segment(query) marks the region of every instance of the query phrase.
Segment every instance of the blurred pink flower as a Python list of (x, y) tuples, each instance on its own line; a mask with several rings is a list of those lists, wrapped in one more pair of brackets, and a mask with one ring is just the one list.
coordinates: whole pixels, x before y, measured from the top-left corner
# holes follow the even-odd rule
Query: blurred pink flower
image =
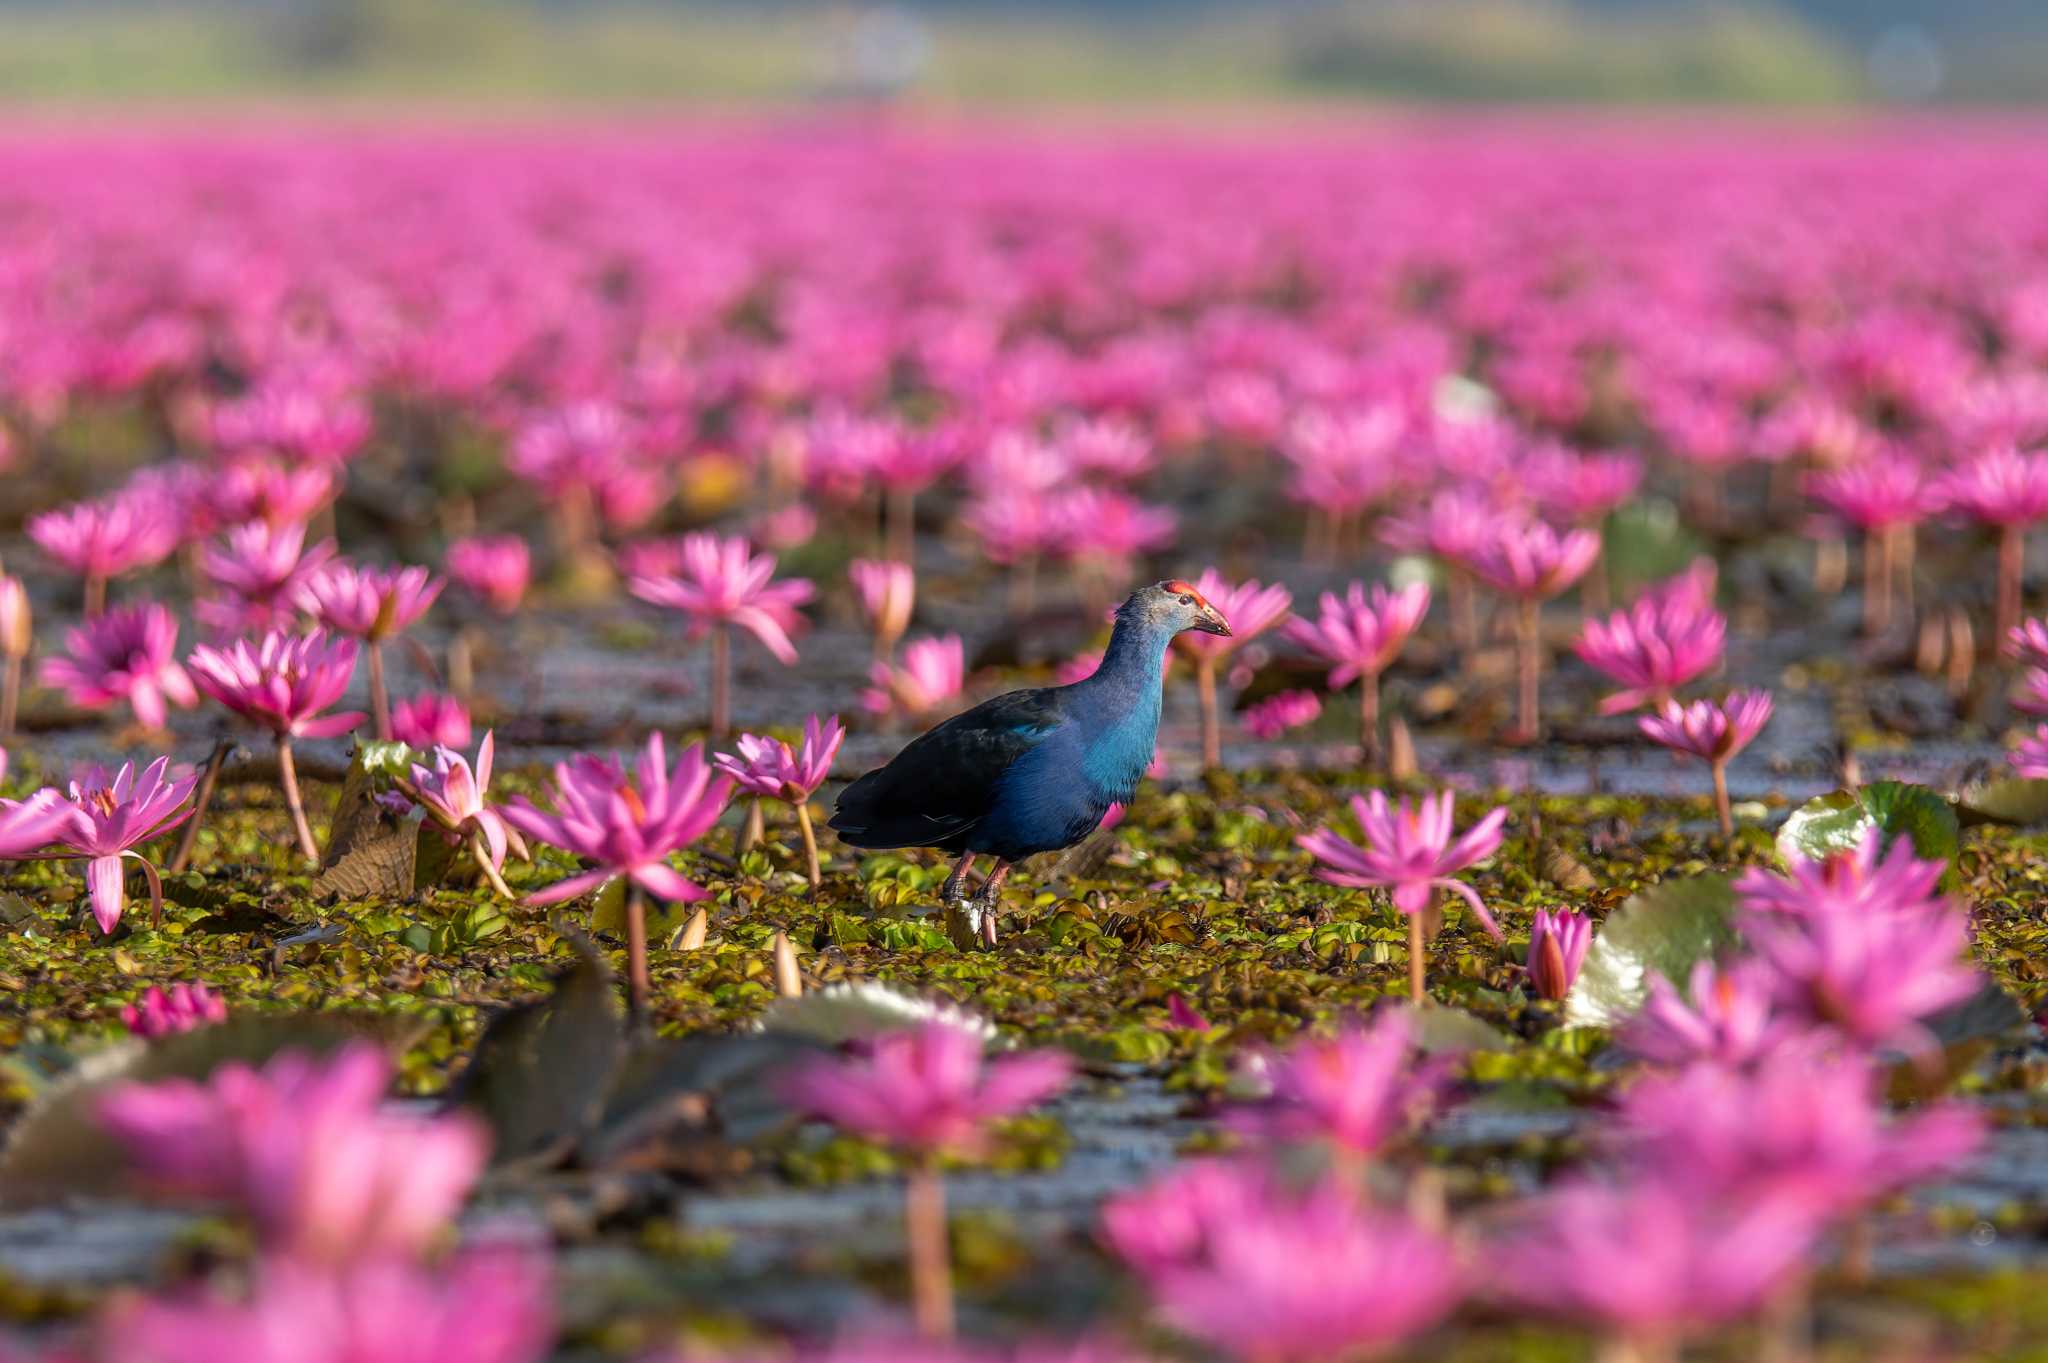
[(1669, 700), (1656, 715), (1643, 717), (1637, 724), (1645, 736), (1677, 753), (1720, 765), (1749, 745), (1769, 720), (1773, 709), (1770, 693), (1759, 689), (1733, 691), (1720, 702), (1698, 701), (1684, 706)]
[(23, 800), (0, 799), (0, 860), (18, 860), (33, 856), (47, 848), (53, 841), (74, 831), (78, 813), (55, 788), (45, 787)]
[(800, 747), (794, 751), (786, 741), (744, 734), (737, 740), (738, 754), (716, 754), (713, 765), (735, 780), (739, 791), (792, 804), (809, 799), (828, 776), (831, 765), (846, 735), (836, 715), (825, 721), (815, 714), (807, 717)]
[(1938, 483), (1935, 494), (1950, 507), (1979, 522), (1992, 526), (2030, 525), (2048, 517), (2048, 455), (2024, 455), (2009, 445), (1993, 446), (1958, 466)]
[(1910, 839), (1902, 836), (1888, 841), (1880, 830), (1867, 828), (1854, 848), (1811, 859), (1800, 857), (1789, 858), (1784, 875), (1753, 866), (1739, 876), (1733, 885), (1743, 910), (1752, 914), (1780, 914), (1801, 918), (1823, 913), (1843, 912), (1861, 915), (1890, 911), (1934, 913), (1947, 911), (1951, 906), (1937, 888), (1945, 863), (1917, 857)]
[(987, 1061), (980, 1035), (949, 1023), (934, 1021), (910, 1030), (888, 1033), (867, 1044), (859, 1054), (807, 1062), (787, 1075), (781, 1087), (789, 1102), (864, 1138), (922, 1154), (978, 1151), (986, 1124), (1041, 1103), (1065, 1086), (1073, 1067), (1065, 1053), (1039, 1050)]
[(1174, 637), (1174, 647), (1200, 661), (1214, 661), (1230, 654), (1285, 619), (1292, 604), (1292, 595), (1281, 583), (1263, 587), (1256, 579), (1232, 584), (1212, 568), (1206, 568), (1193, 584), (1200, 595), (1230, 623), (1232, 635), (1221, 636), (1188, 630)]
[(424, 567), (364, 568), (336, 561), (307, 576), (298, 591), (301, 605), (327, 629), (377, 645), (403, 632), (425, 613), (445, 586)]
[(1418, 583), (1392, 592), (1382, 585), (1374, 585), (1369, 598), (1363, 582), (1352, 582), (1343, 598), (1326, 591), (1319, 599), (1319, 615), (1313, 622), (1303, 617), (1288, 621), (1282, 636), (1308, 649), (1332, 666), (1326, 681), (1333, 690), (1361, 677), (1376, 677), (1391, 663), (1428, 611), (1432, 595), (1427, 585)]
[(128, 1363), (463, 1363), (540, 1363), (553, 1341), (552, 1276), (544, 1253), (521, 1246), (468, 1247), (433, 1270), (395, 1258), (377, 1259), (335, 1270), (282, 1255), (261, 1262), (246, 1301), (203, 1295), (145, 1298), (120, 1305), (104, 1330), (109, 1357)]
[(1346, 1190), (1329, 1184), (1303, 1192), (1285, 1190), (1272, 1175), (1252, 1164), (1210, 1160), (1185, 1165), (1148, 1188), (1112, 1200), (1102, 1212), (1106, 1238), (1144, 1280), (1166, 1324), (1232, 1357), (1300, 1363), (1377, 1354), (1430, 1327), (1449, 1314), (1464, 1289), (1464, 1274), (1448, 1241), (1404, 1218), (1360, 1206)]
[(1593, 924), (1587, 916), (1564, 909), (1550, 910), (1540, 908), (1534, 911), (1530, 944), (1526, 959), (1526, 971), (1529, 985), (1539, 997), (1560, 1001), (1566, 997), (1577, 977), (1592, 940)]
[(1771, 998), (1773, 980), (1765, 965), (1746, 959), (1725, 968), (1703, 959), (1693, 967), (1685, 997), (1662, 974), (1651, 973), (1642, 1010), (1624, 1026), (1619, 1039), (1627, 1050), (1651, 1062), (1675, 1066), (1703, 1060), (1731, 1066), (1750, 1063), (1770, 1053), (1796, 1033), (1798, 1027), (1776, 1015)]
[(473, 735), (472, 719), (467, 709), (453, 696), (430, 691), (397, 701), (393, 708), (392, 721), (394, 737), (409, 747), (424, 751), (439, 747), (461, 748), (467, 746)]
[(2028, 779), (2048, 779), (2048, 723), (2036, 727), (2035, 732), (2022, 738), (2008, 754), (2007, 759), (2017, 776)]
[(1072, 467), (1078, 471), (1120, 480), (1135, 480), (1149, 473), (1157, 463), (1157, 453), (1151, 438), (1136, 425), (1119, 417), (1103, 417), (1094, 419), (1070, 421), (1057, 431), (1056, 443)]
[(1575, 529), (1560, 533), (1541, 521), (1523, 522), (1497, 521), (1490, 535), (1480, 540), (1466, 555), (1464, 561), (1480, 578), (1505, 595), (1526, 599), (1545, 600), (1557, 595), (1579, 580), (1599, 557), (1601, 539), (1590, 531)]
[(0, 654), (10, 659), (25, 658), (33, 644), (33, 617), (26, 589), (20, 578), (0, 573)]
[(1645, 705), (1660, 707), (1674, 699), (1677, 689), (1720, 665), (1726, 629), (1726, 618), (1712, 609), (1693, 609), (1684, 603), (1660, 608), (1656, 603), (1640, 601), (1603, 619), (1587, 619), (1574, 649), (1583, 661), (1625, 688), (1601, 700), (1600, 713), (1614, 715)]
[(510, 615), (520, 607), (530, 584), (532, 555), (525, 539), (516, 535), (469, 537), (452, 542), (443, 555), (447, 576), (501, 615)]
[(1302, 1037), (1281, 1053), (1260, 1056), (1249, 1068), (1249, 1079), (1266, 1087), (1268, 1097), (1256, 1104), (1237, 1107), (1226, 1114), (1226, 1124), (1252, 1138), (1268, 1141), (1323, 1140), (1354, 1154), (1367, 1155), (1421, 1125), (1441, 1102), (1450, 1077), (1448, 1062), (1423, 1060), (1416, 1049), (1409, 1014), (1389, 1010), (1370, 1026), (1347, 1022), (1333, 1038)]
[(1473, 487), (1458, 486), (1433, 494), (1422, 506), (1405, 515), (1394, 515), (1381, 523), (1380, 537), (1388, 546), (1405, 552), (1426, 553), (1446, 562), (1463, 565), (1480, 553), (1481, 547), (1497, 536), (1506, 516), (1494, 500)]
[(1388, 888), (1398, 911), (1412, 916), (1427, 910), (1436, 889), (1449, 890), (1465, 899), (1489, 933), (1498, 939), (1502, 932), (1475, 890), (1455, 878), (1455, 873), (1486, 860), (1498, 848), (1507, 814), (1505, 806), (1492, 810), (1462, 836), (1453, 841), (1453, 795), (1447, 791), (1421, 798), (1413, 806), (1405, 796), (1394, 806), (1377, 789), (1350, 801), (1368, 845), (1360, 847), (1325, 829), (1298, 837), (1295, 842), (1321, 862), (1317, 876), (1333, 885)]
[(1311, 723), (1321, 715), (1322, 701), (1312, 690), (1291, 690), (1278, 693), (1246, 708), (1239, 716), (1240, 726), (1253, 737), (1265, 741), (1275, 740), (1287, 731)]
[(526, 835), (597, 863), (594, 867), (529, 896), (528, 903), (543, 905), (573, 898), (621, 875), (660, 900), (689, 902), (707, 898), (709, 893), (667, 865), (668, 856), (702, 836), (718, 820), (732, 789), (731, 777), (715, 773), (700, 743), (686, 748), (670, 769), (660, 733), (652, 733), (631, 774), (616, 755), (608, 759), (582, 754), (555, 766), (551, 796), (557, 812), (542, 812), (520, 795), (501, 810), (506, 821)]
[(94, 711), (125, 700), (144, 729), (161, 730), (167, 721), (167, 702), (187, 709), (199, 701), (191, 679), (176, 658), (178, 623), (168, 608), (153, 602), (115, 608), (66, 632), (67, 656), (47, 658), (40, 667), (43, 683), (64, 689), (72, 703)]
[(813, 597), (812, 583), (800, 578), (771, 583), (776, 564), (774, 555), (753, 555), (745, 539), (694, 533), (683, 538), (677, 568), (671, 576), (634, 576), (627, 585), (637, 598), (685, 613), (691, 620), (688, 637), (698, 639), (716, 624), (734, 624), (751, 631), (784, 665), (795, 662), (797, 653), (789, 634), (798, 624), (797, 608)]
[(68, 789), (74, 817), (56, 840), (58, 850), (87, 859), (86, 875), (94, 916), (103, 933), (111, 933), (125, 909), (124, 857), (138, 861), (150, 885), (153, 915), (161, 916), (162, 890), (156, 867), (133, 849), (181, 824), (195, 812), (185, 807), (197, 782), (197, 775), (174, 781), (165, 779), (169, 758), (159, 757), (137, 777), (132, 763), (125, 763), (110, 781), (73, 782)]
[(356, 1042), (327, 1057), (286, 1051), (257, 1069), (230, 1060), (202, 1082), (182, 1079), (119, 1085), (101, 1102), (99, 1113), (139, 1173), (177, 1194), (234, 1204), (252, 1220), (265, 1247), (312, 1265), (341, 1266), (418, 1253), (447, 1228), (484, 1167), (489, 1142), (482, 1126), (462, 1115), (422, 1119), (397, 1115), (381, 1105), (393, 1075), (390, 1062), (375, 1046)]
[(216, 471), (205, 492), (219, 521), (238, 522), (260, 521), (274, 527), (302, 525), (335, 497), (338, 488), (334, 467), (315, 463), (286, 464), (269, 458), (242, 458)]
[(274, 630), (255, 643), (243, 638), (220, 648), (200, 644), (186, 661), (198, 689), (234, 712), (263, 725), (281, 737), (332, 737), (351, 731), (365, 717), (359, 712), (346, 712), (321, 718), (321, 713), (336, 702), (346, 690), (354, 669), (357, 644), (351, 639), (331, 639), (318, 630), (298, 637)]
[(150, 1040), (181, 1033), (227, 1020), (226, 1003), (204, 984), (179, 982), (167, 991), (153, 984), (142, 994), (137, 1003), (123, 1006), (120, 1015), (130, 1034)]
[(925, 715), (961, 693), (965, 679), (965, 654), (963, 642), (956, 633), (940, 637), (920, 637), (906, 642), (900, 663), (874, 662), (870, 670), (870, 687), (861, 694), (862, 707), (872, 714), (885, 714), (898, 709), (915, 718)]
[(239, 634), (289, 626), (301, 606), (300, 596), (309, 579), (328, 565), (336, 548), (331, 538), (306, 548), (303, 524), (255, 521), (229, 528), (222, 543), (207, 545), (201, 552), (201, 571), (221, 594), (200, 600), (194, 612), (205, 625), (224, 633)]
[(1524, 466), (1524, 486), (1544, 513), (1568, 524), (1593, 526), (1635, 496), (1643, 478), (1642, 459), (1627, 453), (1580, 453), (1554, 443), (1529, 453)]
[(177, 548), (181, 530), (167, 503), (152, 497), (119, 494), (96, 501), (81, 502), (30, 517), (26, 533), (50, 559), (86, 580), (86, 613), (95, 615), (103, 608), (105, 584), (109, 579), (162, 562)]
[(874, 636), (876, 656), (885, 658), (908, 628), (914, 607), (916, 582), (914, 570), (910, 564), (888, 560), (855, 559), (849, 566), (849, 576)]
[(1810, 496), (1858, 528), (1866, 530), (1913, 524), (1943, 509), (1943, 494), (1928, 476), (1920, 460), (1895, 452), (1874, 452), (1854, 464), (1809, 475), (1805, 486)]

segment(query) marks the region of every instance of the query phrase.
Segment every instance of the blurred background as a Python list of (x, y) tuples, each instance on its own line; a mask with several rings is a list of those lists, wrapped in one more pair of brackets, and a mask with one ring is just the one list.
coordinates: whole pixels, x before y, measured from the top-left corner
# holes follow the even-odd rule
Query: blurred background
[(320, 101), (371, 108), (388, 101), (484, 106), (576, 102), (601, 107), (898, 98), (953, 105), (1331, 103), (1389, 101), (1843, 105), (1863, 103), (1995, 104), (2039, 101), (2048, 87), (2048, 4), (2040, 0), (1340, 0), (956, 0), (877, 4), (782, 0), (719, 4), (672, 0), (0, 0), (0, 98), (15, 106)]

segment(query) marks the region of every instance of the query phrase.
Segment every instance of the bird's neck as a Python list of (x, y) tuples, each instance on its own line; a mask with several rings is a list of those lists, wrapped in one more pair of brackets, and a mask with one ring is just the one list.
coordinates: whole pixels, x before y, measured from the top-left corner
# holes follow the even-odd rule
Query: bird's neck
[(1164, 656), (1174, 632), (1162, 627), (1120, 617), (1115, 625), (1100, 666), (1089, 680), (1095, 684), (1094, 689), (1103, 693), (1136, 697), (1145, 694), (1158, 697)]

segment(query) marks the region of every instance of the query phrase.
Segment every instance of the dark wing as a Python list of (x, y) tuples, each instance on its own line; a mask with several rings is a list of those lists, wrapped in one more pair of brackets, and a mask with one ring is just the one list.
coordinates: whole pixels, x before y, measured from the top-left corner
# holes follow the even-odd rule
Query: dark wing
[(865, 848), (941, 846), (970, 829), (989, 812), (999, 776), (1017, 759), (1043, 741), (1065, 720), (1064, 687), (1020, 690), (998, 696), (948, 720), (915, 739), (887, 764), (858, 778), (841, 792), (829, 825), (848, 844)]

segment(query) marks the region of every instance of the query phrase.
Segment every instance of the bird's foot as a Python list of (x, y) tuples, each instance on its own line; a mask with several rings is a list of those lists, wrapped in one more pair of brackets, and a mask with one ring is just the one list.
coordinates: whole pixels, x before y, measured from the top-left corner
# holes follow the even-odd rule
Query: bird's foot
[(944, 925), (947, 936), (957, 949), (965, 952), (982, 948), (985, 918), (980, 901), (964, 898), (947, 900), (944, 910)]

